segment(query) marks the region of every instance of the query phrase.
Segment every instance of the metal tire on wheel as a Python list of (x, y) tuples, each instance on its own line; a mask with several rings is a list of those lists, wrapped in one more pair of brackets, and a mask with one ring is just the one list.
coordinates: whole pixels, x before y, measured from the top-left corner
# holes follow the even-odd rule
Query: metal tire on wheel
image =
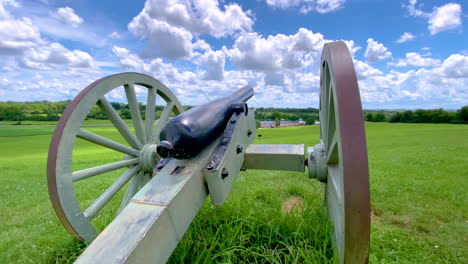
[[(183, 107), (173, 93), (163, 84), (157, 80), (147, 75), (135, 73), (121, 73), (102, 78), (92, 83), (79, 93), (66, 109), (57, 125), (50, 144), (47, 168), (49, 194), (55, 211), (59, 219), (70, 234), (80, 240), (92, 241), (99, 233), (91, 221), (97, 214), (126, 183), (130, 183), (120, 205), (120, 210), (124, 208), (130, 199), (153, 175), (153, 168), (159, 158), (156, 153), (156, 145), (159, 141), (159, 131), (168, 119), (171, 113), (177, 115), (183, 112)], [(125, 154), (123, 160), (95, 167), (73, 172), (72, 167), (72, 155), (75, 145), (76, 137)], [(74, 183), (92, 177), (123, 168), (127, 168), (125, 172), (96, 200), (85, 210), (81, 209), (75, 193)], [(95, 104), (101, 109), (128, 144), (128, 146), (85, 130), (81, 126)], [(135, 134), (128, 127), (104, 96), (118, 87), (124, 87), (128, 102)], [(148, 89), (147, 102), (147, 109), (155, 109), (157, 94), (164, 100), (166, 104), (154, 129), (155, 117), (155, 111), (147, 111), (145, 120), (142, 120), (134, 85)]]
[(324, 194), (327, 205), (329, 217), (333, 223), (335, 245), (338, 251), (340, 263), (367, 263), (369, 246), (370, 230), (370, 200), (368, 162), (364, 123), (358, 84), (351, 56), (345, 43), (340, 41), (326, 44), (325, 43), (322, 55), (321, 72), (320, 113), (320, 128), (321, 146), (325, 151), (324, 173), (321, 177), (327, 181), (324, 187)]

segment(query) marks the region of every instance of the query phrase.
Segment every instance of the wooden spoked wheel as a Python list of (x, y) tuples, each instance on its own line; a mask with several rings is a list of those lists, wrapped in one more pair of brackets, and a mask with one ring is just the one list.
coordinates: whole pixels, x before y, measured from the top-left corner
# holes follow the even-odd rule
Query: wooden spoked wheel
[[(56, 127), (49, 150), (47, 171), (49, 193), (55, 212), (67, 231), (80, 240), (92, 241), (99, 233), (92, 220), (109, 202), (126, 184), (130, 182), (120, 204), (120, 210), (125, 207), (131, 198), (153, 175), (153, 167), (157, 164), (159, 157), (156, 152), (156, 145), (159, 141), (159, 131), (171, 115), (177, 115), (183, 112), (183, 107), (175, 96), (164, 84), (149, 76), (136, 73), (121, 73), (102, 78), (92, 83), (79, 93), (66, 109)], [(72, 159), (76, 138), (94, 143), (108, 149), (123, 153), (122, 160), (98, 166), (72, 172)], [(74, 188), (78, 181), (85, 181), (89, 178), (121, 169), (126, 169), (124, 173), (113, 183), (93, 202), (85, 210), (81, 209)], [(127, 144), (123, 144), (84, 129), (81, 125), (95, 105), (101, 109)], [(134, 133), (114, 109), (105, 96), (113, 90), (124, 88), (128, 103), (133, 125)], [(147, 100), (145, 120), (143, 120), (137, 100), (135, 85), (147, 90)], [(164, 109), (157, 120), (155, 116), (155, 107), (157, 94), (166, 102)]]
[(322, 173), (318, 173), (317, 178), (326, 182), (324, 192), (328, 210), (328, 215), (333, 223), (335, 245), (338, 251), (340, 263), (367, 263), (369, 246), (370, 226), (370, 201), (368, 163), (364, 124), (359, 89), (352, 59), (345, 43), (340, 41), (326, 44), (323, 50), (321, 68), (320, 117), (320, 130), (321, 144), (315, 147), (322, 151), (324, 161), (321, 165)]

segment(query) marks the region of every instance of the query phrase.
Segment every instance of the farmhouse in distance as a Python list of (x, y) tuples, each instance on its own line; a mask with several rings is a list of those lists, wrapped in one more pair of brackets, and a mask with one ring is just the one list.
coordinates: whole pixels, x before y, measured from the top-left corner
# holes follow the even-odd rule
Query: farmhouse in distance
[(284, 127), (301, 126), (306, 125), (306, 122), (305, 121), (301, 119), (294, 121), (282, 119), (278, 122), (273, 120), (268, 120), (260, 121), (260, 128), (269, 128)]

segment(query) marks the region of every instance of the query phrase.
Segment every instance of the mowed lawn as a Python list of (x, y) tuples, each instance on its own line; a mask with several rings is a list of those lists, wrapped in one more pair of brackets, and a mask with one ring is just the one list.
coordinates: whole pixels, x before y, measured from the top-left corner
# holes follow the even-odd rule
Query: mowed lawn
[[(372, 225), (370, 263), (468, 263), (468, 125), (368, 123), (366, 127), (371, 179)], [(207, 201), (170, 259), (170, 263), (334, 263), (334, 254), (329, 234), (331, 230), (322, 207), (320, 183), (308, 179), (307, 174), (273, 171), (250, 171), (241, 173), (226, 204), (218, 207), (211, 206)], [(62, 227), (54, 213), (48, 197), (46, 177), (46, 159), (53, 126), (0, 126), (0, 263), (71, 263), (87, 245), (75, 241)], [(276, 129), (263, 129), (256, 131), (263, 136), (257, 139), (257, 144), (276, 143), (305, 144), (310, 147), (319, 141), (318, 125), (301, 127)], [(74, 169), (90, 167), (122, 159), (122, 154), (79, 141), (77, 145), (81, 150), (74, 152)], [(119, 176), (117, 172), (86, 180), (75, 187), (83, 207), (88, 205)], [(94, 221), (99, 226), (105, 226), (113, 217), (121, 192), (112, 202)], [(282, 212), (283, 204), (292, 197), (299, 197), (303, 204), (288, 214)], [(111, 127), (94, 127), (86, 129), (122, 141)]]

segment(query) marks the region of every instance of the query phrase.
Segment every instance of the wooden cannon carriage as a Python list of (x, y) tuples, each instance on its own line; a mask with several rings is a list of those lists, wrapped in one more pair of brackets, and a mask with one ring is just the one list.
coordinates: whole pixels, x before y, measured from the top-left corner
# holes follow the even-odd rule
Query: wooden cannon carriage
[[(92, 242), (78, 259), (76, 263), (164, 263), (168, 259), (209, 194), (213, 204), (220, 205), (224, 203), (240, 171), (253, 169), (272, 170), (308, 171), (309, 177), (322, 182), (325, 202), (329, 217), (333, 224), (333, 236), (340, 263), (366, 263), (368, 258), (370, 227), (370, 201), (367, 154), (363, 118), (359, 90), (351, 56), (344, 42), (325, 43), (322, 56), (320, 86), (320, 144), (304, 149), (304, 145), (252, 145), (256, 135), (254, 111), (246, 106), (246, 102), (253, 94), (253, 89), (246, 86), (232, 95), (192, 109), (186, 112), (171, 90), (152, 77), (136, 73), (122, 73), (102, 78), (87, 86), (70, 104), (59, 121), (50, 146), (47, 171), (50, 197), (56, 213), (66, 230), (77, 239)], [(72, 160), (76, 137), (125, 154), (121, 161), (72, 172)], [(86, 209), (81, 210), (74, 186), (76, 182), (125, 167), (125, 172)], [(126, 145), (80, 128), (89, 113), (97, 104), (128, 144)], [(129, 183), (115, 219), (100, 233), (92, 221), (118, 191)], [(128, 127), (104, 96), (122, 85), (127, 97), (135, 134)], [(134, 85), (147, 88), (147, 109), (155, 109), (157, 94), (167, 103), (157, 121), (154, 111), (147, 111), (143, 121), (139, 108)]]

